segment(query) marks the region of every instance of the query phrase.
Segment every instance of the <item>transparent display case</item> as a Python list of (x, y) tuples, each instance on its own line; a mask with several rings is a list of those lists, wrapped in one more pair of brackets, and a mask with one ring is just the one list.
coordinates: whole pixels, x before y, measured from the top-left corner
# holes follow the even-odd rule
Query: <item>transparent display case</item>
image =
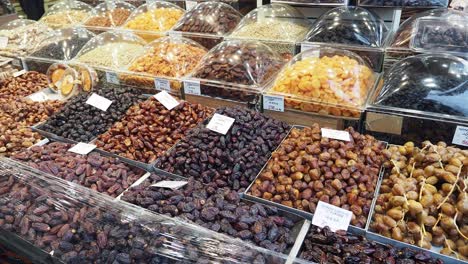
[(312, 26), (304, 40), (300, 43), (302, 51), (312, 47), (334, 47), (343, 48), (354, 52), (360, 55), (375, 71), (380, 72), (382, 68), (384, 53), (384, 48), (389, 32), (384, 21), (371, 11), (360, 7), (338, 7), (330, 10), (321, 16)]
[(92, 13), (92, 6), (80, 1), (72, 0), (63, 0), (54, 5), (50, 8), (47, 11), (40, 20), (42, 22), (46, 24), (50, 27), (55, 29), (68, 27), (82, 24)]
[(125, 23), (123, 27), (132, 31), (147, 41), (151, 41), (155, 39), (166, 35), (167, 33), (185, 13), (185, 10), (170, 2), (156, 1), (152, 1), (139, 7), (133, 12)]
[(259, 7), (248, 13), (241, 21), (234, 31), (227, 37), (230, 39), (251, 39), (260, 41), (267, 45), (287, 59), (290, 59), (295, 50), (295, 43), (303, 39), (309, 29), (311, 24), (298, 9), (285, 4), (270, 4)]
[(84, 22), (84, 26), (93, 31), (99, 33), (114, 28), (122, 26), (126, 21), (131, 14), (136, 8), (132, 4), (122, 1), (106, 1), (99, 4), (93, 9), (93, 14)]
[(468, 145), (458, 140), (459, 130), (463, 131), (463, 126), (468, 126), (468, 109), (467, 105), (468, 95), (468, 62), (461, 58), (446, 54), (421, 54), (409, 57), (395, 64), (384, 76), (371, 98), (366, 112), (365, 129), (370, 133), (375, 134), (391, 143), (402, 144), (408, 141), (421, 142), (426, 139), (430, 139), (435, 142), (443, 141), (464, 146)]
[(358, 0), (358, 5), (368, 7), (395, 7), (416, 8), (430, 8), (447, 7), (449, 2), (448, 0)]
[(67, 99), (81, 92), (91, 92), (96, 85), (98, 81), (97, 74), (93, 69), (84, 64), (73, 63), (73, 64), (58, 63), (54, 63), (49, 67), (47, 71), (47, 75), (48, 85), (49, 89), (58, 94), (60, 98)]
[[(374, 87), (377, 76), (363, 59), (356, 54), (349, 51), (330, 48), (313, 48), (297, 55), (285, 66), (272, 84), (264, 91), (264, 111), (268, 114), (292, 124), (306, 125), (316, 122), (320, 124), (340, 129), (350, 126), (358, 127), (369, 93)], [(274, 111), (268, 101), (270, 97), (279, 98), (285, 108)]]
[[(384, 70), (390, 69), (392, 65), (400, 60), (410, 56), (418, 54), (421, 52), (431, 52), (432, 48), (437, 48), (440, 51), (446, 52), (452, 47), (445, 45), (447, 44), (434, 47), (434, 44), (424, 45), (424, 49), (415, 49), (411, 47), (411, 43), (414, 42), (413, 38), (417, 35), (420, 37), (426, 34), (428, 38), (430, 36), (424, 31), (418, 33), (417, 28), (419, 26), (418, 19), (426, 20), (436, 19), (446, 26), (452, 25), (450, 21), (462, 21), (466, 20), (466, 15), (462, 12), (450, 9), (441, 8), (437, 9), (429, 10), (415, 15), (403, 22), (398, 29), (389, 39), (385, 53), (384, 66)], [(456, 27), (453, 28), (447, 27), (448, 31), (456, 31)], [(449, 39), (453, 39), (448, 34)], [(463, 29), (461, 29), (461, 33), (463, 33)], [(434, 26), (438, 24), (431, 24)], [(420, 39), (424, 42), (426, 40)]]
[(51, 30), (48, 26), (42, 23), (26, 19), (17, 19), (0, 26), (0, 38), (2, 41), (0, 48), (0, 55), (10, 57), (18, 57), (30, 54), (38, 44), (43, 41)]
[(221, 42), (225, 36), (232, 32), (241, 20), (242, 16), (238, 11), (229, 5), (222, 2), (209, 1), (199, 3), (187, 12), (177, 23), (170, 34), (178, 34), (196, 41), (208, 49), (212, 48)]
[(275, 3), (279, 3), (292, 5), (297, 6), (322, 6), (326, 7), (335, 6), (347, 6), (349, 1), (347, 0), (273, 0), (270, 2)]
[[(217, 45), (206, 55), (187, 79), (188, 81), (199, 84), (198, 93), (193, 93), (184, 88), (186, 100), (202, 100), (201, 96), (189, 97), (193, 95), (200, 95), (228, 100), (243, 104), (253, 108), (260, 108), (261, 92), (269, 81), (273, 80), (285, 61), (274, 51), (266, 45), (258, 41), (238, 40), (227, 40)], [(205, 102), (210, 106), (217, 106), (207, 102)]]
[(131, 62), (127, 68), (128, 74), (122, 73), (120, 82), (125, 84), (139, 87), (152, 88), (156, 87), (159, 90), (168, 90), (179, 94), (182, 84), (181, 79), (191, 73), (208, 51), (199, 44), (192, 40), (185, 38), (168, 36), (156, 40), (146, 45), (143, 54)]

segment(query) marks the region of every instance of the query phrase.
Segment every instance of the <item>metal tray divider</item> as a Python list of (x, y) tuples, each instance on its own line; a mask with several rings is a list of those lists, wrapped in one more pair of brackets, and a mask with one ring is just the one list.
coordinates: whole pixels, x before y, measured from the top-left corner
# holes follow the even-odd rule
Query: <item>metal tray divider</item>
[(302, 247), (303, 243), (308, 232), (311, 224), (311, 221), (310, 221), (306, 219), (302, 227), (300, 232), (297, 237), (295, 243), (292, 248), (288, 257), (285, 264), (293, 264), (296, 258), (298, 258), (299, 252)]

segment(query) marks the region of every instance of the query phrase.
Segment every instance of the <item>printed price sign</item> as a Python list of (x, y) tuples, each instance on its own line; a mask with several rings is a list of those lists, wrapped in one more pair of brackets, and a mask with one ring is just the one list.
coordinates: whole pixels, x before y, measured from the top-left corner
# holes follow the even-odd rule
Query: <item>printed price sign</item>
[(2, 36), (1, 38), (0, 36), (0, 49), (2, 49), (6, 48), (8, 44), (9, 38), (7, 37)]
[[(316, 48), (320, 48), (318, 47), (320, 46), (312, 44), (308, 43), (301, 43), (301, 52), (305, 52), (304, 51)], [(317, 50), (317, 58), (319, 55), (319, 50)]]
[(166, 79), (155, 78), (154, 80), (155, 86), (156, 89), (159, 90), (170, 91), (171, 89), (170, 85), (170, 81)]
[(452, 142), (454, 144), (465, 146), (468, 146), (468, 127), (461, 126), (457, 126)]
[(224, 135), (228, 132), (230, 128), (233, 124), (235, 120), (235, 119), (230, 117), (218, 114), (215, 113), (211, 120), (210, 121), (207, 126), (207, 128), (213, 131), (220, 133)]
[(177, 189), (187, 184), (189, 182), (185, 181), (161, 181), (157, 183), (150, 186), (151, 187), (168, 188), (173, 189)]
[(184, 81), (184, 90), (185, 94), (200, 95), (201, 95), (200, 84), (200, 82), (198, 81)]
[(171, 110), (175, 107), (179, 105), (179, 102), (173, 97), (165, 91), (163, 91), (153, 96), (158, 100), (158, 101), (166, 107), (166, 109)]
[(80, 142), (68, 150), (69, 152), (78, 153), (76, 154), (86, 155), (90, 152), (96, 148), (96, 145), (89, 144)]
[(284, 97), (282, 96), (264, 95), (263, 97), (263, 101), (264, 109), (273, 111), (284, 112)]
[(117, 74), (114, 72), (106, 72), (106, 79), (108, 83), (116, 84), (120, 84), (119, 78)]
[(107, 111), (107, 110), (112, 103), (112, 101), (95, 93), (94, 93), (87, 99), (86, 103), (95, 107), (103, 111)]
[(322, 136), (323, 137), (327, 138), (340, 140), (345, 141), (350, 141), (351, 138), (349, 132), (341, 130), (337, 130), (325, 128), (321, 128)]
[(323, 228), (323, 227), (327, 226), (334, 232), (338, 230), (347, 230), (352, 217), (352, 212), (335, 206), (321, 201), (319, 201), (317, 206), (312, 220), (312, 224), (319, 227)]

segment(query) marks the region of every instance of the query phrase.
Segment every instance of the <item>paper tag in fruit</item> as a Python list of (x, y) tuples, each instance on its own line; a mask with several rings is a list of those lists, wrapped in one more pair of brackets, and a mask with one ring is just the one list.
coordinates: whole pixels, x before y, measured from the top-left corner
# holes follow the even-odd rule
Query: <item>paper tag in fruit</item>
[(323, 137), (327, 138), (340, 140), (345, 141), (350, 141), (350, 136), (349, 132), (341, 130), (337, 130), (325, 128), (321, 128), (322, 136)]
[(197, 1), (192, 1), (186, 0), (185, 2), (186, 6), (186, 10), (188, 11), (192, 9), (197, 5)]
[(465, 146), (468, 146), (468, 127), (461, 126), (457, 126), (452, 142), (454, 144)]
[(225, 135), (229, 130), (233, 124), (235, 120), (236, 119), (226, 116), (215, 113), (211, 119), (207, 126), (207, 128), (211, 130), (222, 134)]
[(151, 187), (168, 188), (173, 189), (177, 189), (187, 184), (189, 182), (185, 181), (161, 181), (155, 184), (149, 186)]
[(40, 92), (37, 92), (28, 96), (28, 98), (35, 102), (43, 102), (48, 100), (48, 96), (42, 91), (38, 91)]
[(334, 232), (338, 230), (347, 230), (352, 217), (352, 212), (335, 206), (321, 201), (319, 201), (317, 206), (312, 220), (312, 224), (319, 227), (323, 228), (323, 227), (327, 226)]
[(24, 70), (18, 71), (12, 74), (13, 76), (14, 77), (18, 77), (26, 73), (27, 71), (23, 69)]
[(51, 141), (47, 138), (45, 138), (43, 139), (32, 146), (42, 146), (50, 142)]
[(284, 98), (283, 96), (265, 95), (263, 97), (263, 101), (264, 109), (267, 110), (282, 112), (284, 112)]
[(69, 152), (78, 153), (76, 154), (86, 155), (96, 148), (96, 145), (84, 143), (80, 142), (68, 150)]
[(86, 103), (95, 107), (103, 111), (107, 111), (107, 110), (112, 103), (112, 101), (95, 93), (94, 93), (87, 99)]
[(156, 78), (154, 79), (155, 87), (158, 90), (167, 91), (171, 91), (170, 82), (170, 81), (166, 79)]
[(179, 105), (179, 102), (173, 97), (165, 91), (162, 91), (155, 95), (154, 96), (160, 103), (166, 107), (166, 109), (171, 110), (178, 105)]
[(185, 94), (200, 95), (201, 95), (200, 84), (200, 82), (198, 81), (184, 81), (184, 90)]
[(114, 72), (106, 72), (106, 79), (108, 83), (116, 84), (120, 84), (119, 78), (117, 74)]
[(0, 38), (0, 49), (5, 49), (7, 47), (9, 39), (8, 37), (3, 36), (1, 37)]

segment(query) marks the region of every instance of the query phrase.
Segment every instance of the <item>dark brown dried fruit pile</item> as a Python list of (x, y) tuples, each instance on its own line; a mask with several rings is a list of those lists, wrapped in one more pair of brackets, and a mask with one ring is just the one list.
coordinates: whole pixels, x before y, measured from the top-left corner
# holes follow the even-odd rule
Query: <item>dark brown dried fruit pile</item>
[(32, 167), (74, 183), (76, 183), (113, 197), (116, 197), (142, 176), (144, 171), (129, 166), (121, 162), (114, 158), (104, 157), (97, 153), (93, 152), (85, 156), (80, 155), (67, 151), (72, 145), (58, 142), (54, 142), (43, 146), (34, 146), (20, 153), (14, 155), (13, 158), (21, 161)]
[(347, 129), (352, 137), (350, 143), (321, 137), (321, 128), (315, 123), (311, 128), (298, 129), (294, 128), (288, 137), (272, 155), (271, 159), (250, 190), (251, 195), (309, 212), (314, 212), (318, 202), (323, 201), (353, 212), (351, 224), (363, 228), (366, 224), (381, 166), (384, 159), (382, 153), (385, 145), (371, 136), (359, 134), (351, 128)]
[(178, 106), (169, 111), (160, 103), (154, 97), (130, 108), (122, 121), (118, 122), (105, 133), (101, 135), (95, 143), (99, 148), (122, 156), (130, 159), (148, 163), (152, 163), (184, 136), (188, 130), (194, 127), (212, 114), (213, 110), (198, 104), (192, 104), (184, 101)]
[(295, 243), (294, 238), (289, 230), (294, 226), (294, 222), (285, 217), (279, 216), (276, 208), (241, 201), (238, 193), (227, 188), (219, 188), (213, 183), (206, 185), (192, 177), (188, 179), (188, 184), (177, 190), (153, 187), (151, 185), (163, 180), (171, 180), (166, 177), (152, 174), (148, 180), (138, 186), (130, 188), (122, 197), (123, 200), (143, 207), (155, 212), (172, 216), (178, 216), (189, 220), (209, 229), (248, 241), (265, 248), (283, 253)]
[(328, 227), (322, 229), (312, 225), (303, 244), (300, 254), (300, 258), (322, 264), (388, 264), (392, 263), (403, 264), (443, 264), (442, 260), (432, 258), (427, 252), (417, 251), (407, 248), (400, 249), (386, 245), (379, 244), (375, 242), (368, 241), (362, 236), (349, 234), (346, 231), (340, 230), (335, 233), (331, 231)]
[(225, 136), (221, 134), (210, 130), (204, 126), (195, 128), (170, 151), (163, 156), (157, 166), (164, 170), (187, 177), (192, 176), (206, 183), (214, 182), (220, 187), (228, 187), (242, 192), (253, 181), (263, 165), (268, 159), (272, 151), (278, 146), (289, 130), (289, 124), (267, 117), (260, 113), (239, 107), (231, 108), (224, 107), (217, 110), (216, 113), (235, 118), (235, 122)]

